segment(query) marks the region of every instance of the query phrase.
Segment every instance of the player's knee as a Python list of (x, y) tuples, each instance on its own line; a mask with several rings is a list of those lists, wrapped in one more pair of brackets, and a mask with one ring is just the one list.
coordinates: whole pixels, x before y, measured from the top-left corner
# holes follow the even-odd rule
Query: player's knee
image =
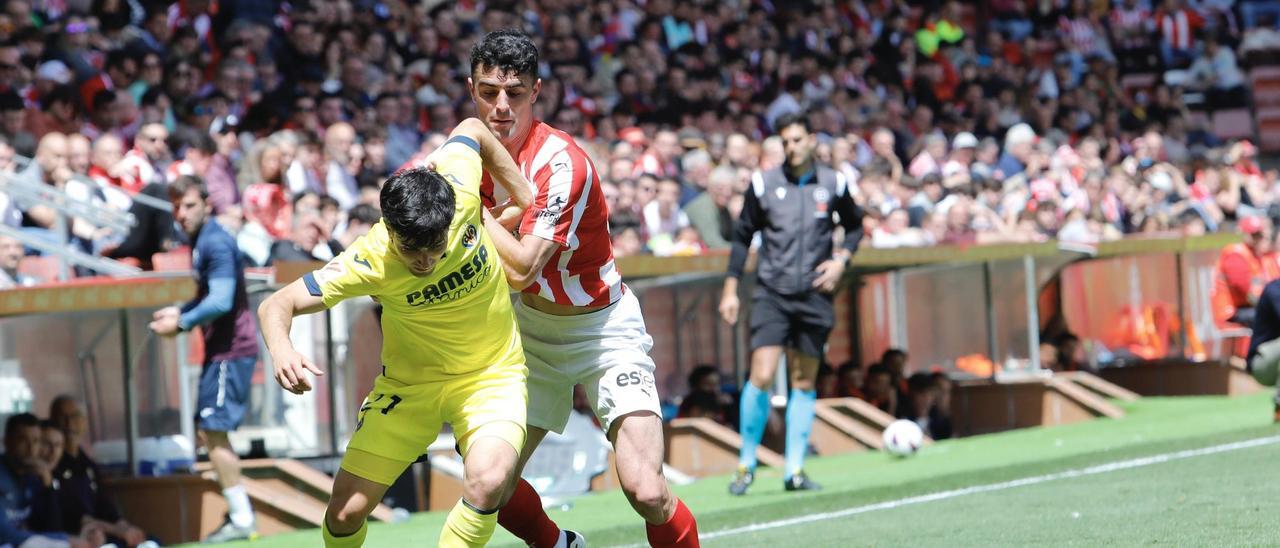
[(340, 536), (352, 534), (359, 529), (367, 517), (363, 509), (355, 505), (347, 504), (343, 501), (334, 498), (327, 509), (325, 519), (330, 533)]
[(624, 481), (622, 487), (628, 498), (639, 510), (660, 510), (666, 506), (670, 495), (665, 479), (660, 474), (652, 473)]
[(487, 467), (467, 471), (464, 486), (464, 495), (467, 501), (477, 507), (486, 509), (499, 507), (506, 493), (509, 473), (499, 467)]

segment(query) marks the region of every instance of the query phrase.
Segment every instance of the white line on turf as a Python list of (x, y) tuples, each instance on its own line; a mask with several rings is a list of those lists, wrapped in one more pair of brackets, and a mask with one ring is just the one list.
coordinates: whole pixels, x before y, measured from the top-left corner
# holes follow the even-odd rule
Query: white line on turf
[(1089, 467), (1001, 482), (944, 491), (839, 510), (768, 522), (700, 534), (701, 541), (833, 519), (871, 512), (983, 493), (998, 491), (1059, 480), (1148, 466), (1178, 460), (1280, 443), (1280, 436), (1271, 436), (1201, 448), (1174, 452), (1097, 465)]

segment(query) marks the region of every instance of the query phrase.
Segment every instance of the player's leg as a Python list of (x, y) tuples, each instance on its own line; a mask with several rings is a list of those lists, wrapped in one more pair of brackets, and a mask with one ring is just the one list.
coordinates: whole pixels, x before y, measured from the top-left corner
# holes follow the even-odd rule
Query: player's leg
[(740, 451), (740, 467), (753, 472), (757, 465), (757, 449), (762, 439), (771, 411), (769, 389), (773, 384), (778, 362), (783, 350), (779, 343), (755, 348), (751, 354), (751, 368), (748, 382), (744, 384), (740, 400), (740, 432), (742, 440)]
[(651, 411), (637, 411), (614, 419), (609, 436), (615, 448), (616, 465), (620, 484), (630, 504), (646, 522), (647, 539), (652, 547), (699, 547), (696, 521), (689, 509), (671, 492), (662, 469), (665, 455), (663, 428), (661, 418)]
[(256, 358), (249, 357), (207, 363), (202, 371), (198, 399), (198, 437), (201, 445), (205, 447), (228, 507), (228, 521), (206, 538), (206, 542), (224, 542), (256, 537), (255, 518), (248, 494), (241, 480), (240, 461), (228, 438), (228, 432), (235, 430), (242, 421), (246, 410), (250, 386)]
[(498, 511), (513, 482), (526, 435), (526, 369), (520, 362), (513, 365), (499, 365), (448, 383), (442, 402), (446, 420), (453, 424), (464, 461), (463, 496), (451, 511), (441, 532), (438, 545), (444, 547), (463, 547), (484, 546), (492, 535), (498, 521)]
[(498, 524), (530, 546), (537, 548), (552, 548), (560, 545), (561, 538), (566, 536), (545, 511), (541, 497), (531, 485), (521, 477), (524, 467), (548, 431), (528, 424), (525, 444), (521, 451), (516, 468), (514, 480), (509, 484), (498, 517)]
[(815, 381), (819, 363), (818, 357), (791, 349), (788, 353), (788, 367), (791, 383), (787, 410), (786, 423), (785, 467), (784, 476), (786, 488), (790, 490), (817, 488), (817, 484), (810, 481), (802, 474), (803, 466), (816, 409)]
[(790, 320), (793, 328), (789, 336), (793, 349), (789, 354), (788, 366), (792, 388), (789, 395), (785, 457), (784, 485), (787, 490), (808, 490), (821, 488), (803, 474), (802, 468), (816, 409), (815, 381), (820, 358), (824, 355), (827, 338), (834, 323), (834, 309), (832, 296), (816, 292), (790, 301)]
[[(353, 548), (363, 546), (367, 531), (367, 518), (381, 501), (389, 485), (357, 476), (344, 468), (339, 470), (335, 479), (330, 499), (322, 525), (322, 536), (326, 548)], [(386, 480), (393, 468), (400, 467), (401, 473), (408, 463), (397, 463), (389, 459), (384, 460), (376, 455), (367, 454), (358, 456), (365, 468), (371, 465), (387, 470), (387, 474), (382, 481), (394, 482), (394, 478)]]
[(548, 516), (537, 491), (519, 475), (548, 431), (562, 432), (568, 421), (572, 406), (573, 383), (557, 366), (566, 361), (558, 354), (556, 341), (545, 338), (548, 334), (558, 333), (559, 329), (546, 323), (552, 320), (516, 301), (515, 310), (521, 330), (525, 358), (528, 369), (527, 391), (528, 399), (526, 423), (527, 433), (517, 466), (514, 480), (509, 487), (498, 515), (498, 524), (528, 545), (538, 548), (551, 548), (562, 545), (561, 540), (576, 534), (563, 532)]
[(582, 331), (577, 335), (599, 341), (599, 347), (608, 348), (608, 352), (592, 351), (590, 358), (573, 369), (587, 373), (581, 379), (587, 396), (615, 450), (615, 458), (620, 486), (631, 505), (646, 522), (648, 539), (653, 546), (687, 547), (698, 546), (696, 521), (687, 507), (671, 493), (663, 471), (665, 452), (660, 402), (653, 373), (655, 365), (648, 353), (652, 346), (652, 338), (647, 334), (638, 300), (628, 291), (603, 321)]
[(356, 428), (337, 474), (322, 529), (323, 542), (327, 548), (361, 547), (367, 531), (367, 518), (380, 501), (386, 490), (438, 435), (442, 421), (439, 404), (442, 383), (407, 385), (379, 375), (372, 390), (360, 407)]

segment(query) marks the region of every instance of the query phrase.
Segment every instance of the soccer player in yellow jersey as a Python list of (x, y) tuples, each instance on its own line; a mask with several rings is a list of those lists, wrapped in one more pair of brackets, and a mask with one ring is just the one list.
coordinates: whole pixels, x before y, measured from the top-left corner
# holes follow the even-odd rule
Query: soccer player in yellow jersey
[(530, 187), (505, 149), (481, 121), (466, 119), (431, 157), (432, 167), (404, 170), (389, 179), (379, 195), (384, 219), (327, 265), (274, 293), (258, 310), (278, 384), (297, 394), (312, 389), (308, 374), (324, 374), (294, 349), (288, 337), (293, 316), (318, 312), (350, 297), (373, 296), (383, 304), (383, 370), (359, 412), (357, 427), (337, 474), (323, 525), (324, 545), (331, 548), (361, 546), (367, 531), (366, 518), (404, 469), (426, 451), (445, 421), (452, 424), (465, 463), (464, 496), (453, 509), (439, 538), (440, 547), (483, 546), (493, 533), (502, 494), (511, 481), (526, 434), (527, 369), (505, 276), (482, 220), (481, 181), (483, 169), (507, 189), (517, 210), (528, 206), (532, 198)]

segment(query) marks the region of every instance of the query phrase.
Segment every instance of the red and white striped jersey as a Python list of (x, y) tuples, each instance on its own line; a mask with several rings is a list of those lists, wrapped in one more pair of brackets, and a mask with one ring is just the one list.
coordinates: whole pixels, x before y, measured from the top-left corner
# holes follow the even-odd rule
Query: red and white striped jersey
[[(534, 204), (527, 209), (519, 229), (521, 235), (530, 235), (557, 242), (561, 247), (548, 261), (536, 281), (524, 290), (558, 304), (577, 306), (599, 306), (611, 304), (621, 298), (624, 290), (620, 273), (615, 265), (608, 225), (608, 207), (600, 190), (599, 176), (591, 160), (569, 135), (540, 121), (536, 121), (515, 160), (523, 173), (536, 186)], [(486, 207), (493, 207), (493, 180), (486, 174), (481, 188)]]
[(1158, 14), (1161, 33), (1165, 41), (1171, 45), (1175, 50), (1191, 50), (1195, 45), (1194, 33), (1203, 25), (1203, 19), (1194, 11), (1187, 9), (1178, 9), (1173, 11), (1166, 11)]

